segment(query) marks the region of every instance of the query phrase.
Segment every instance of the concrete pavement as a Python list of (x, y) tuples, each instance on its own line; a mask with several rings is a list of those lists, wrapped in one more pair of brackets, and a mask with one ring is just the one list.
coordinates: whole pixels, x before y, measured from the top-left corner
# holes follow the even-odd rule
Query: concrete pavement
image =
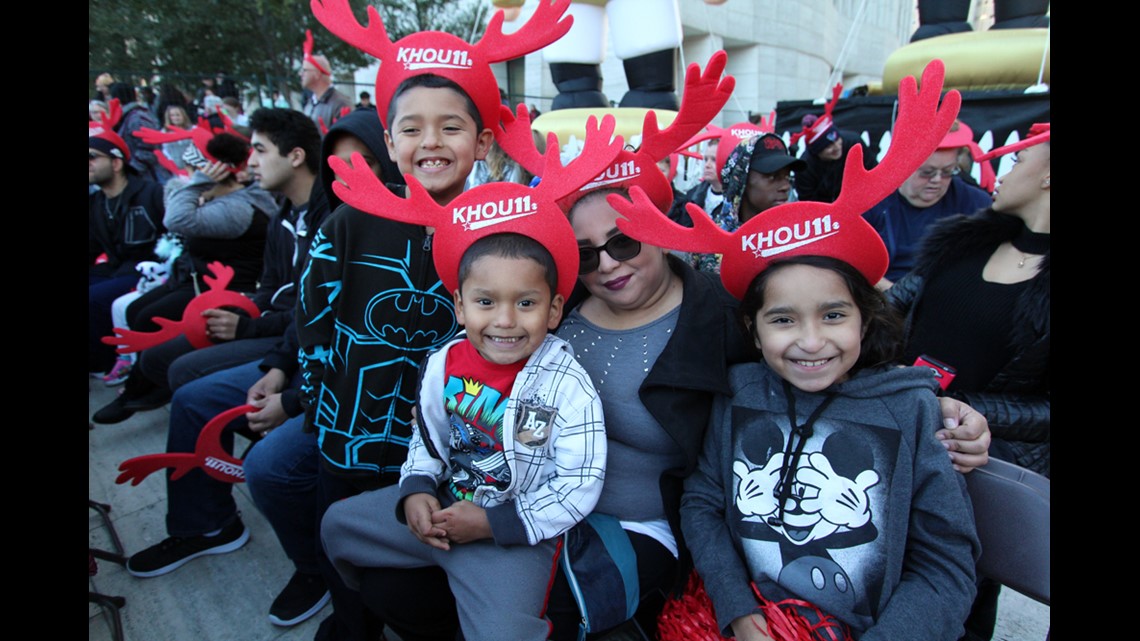
[[(235, 484), (234, 493), (251, 538), (244, 547), (228, 554), (201, 557), (166, 575), (148, 579), (136, 579), (117, 564), (98, 560), (98, 573), (90, 579), (90, 590), (127, 599), (120, 613), (126, 641), (306, 641), (312, 639), (321, 620), (332, 611), (331, 604), (309, 620), (292, 628), (279, 628), (267, 619), (270, 603), (292, 574), (292, 566), (282, 551), (271, 528), (254, 505), (244, 484)], [(165, 522), (166, 504), (165, 474), (159, 470), (136, 486), (115, 484), (119, 463), (130, 458), (165, 451), (169, 406), (136, 414), (120, 425), (96, 425), (89, 433), (89, 496), (93, 500), (113, 506), (109, 515), (128, 556), (166, 538)], [(995, 641), (1042, 641), (1049, 627), (1049, 608), (1006, 588), (1000, 599)], [(89, 605), (89, 641), (113, 640), (109, 616), (97, 605)], [(113, 399), (118, 388), (106, 388), (101, 380), (89, 379), (89, 416)], [(97, 512), (90, 511), (89, 538), (92, 547), (110, 550), (113, 546)], [(247, 443), (238, 436), (239, 453)]]

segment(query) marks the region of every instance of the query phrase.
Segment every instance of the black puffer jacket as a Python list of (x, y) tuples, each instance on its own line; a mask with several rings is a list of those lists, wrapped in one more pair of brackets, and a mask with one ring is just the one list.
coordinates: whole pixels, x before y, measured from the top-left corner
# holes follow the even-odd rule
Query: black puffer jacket
[[(1050, 401), (1051, 391), (1049, 375), (1051, 253), (1046, 252), (1039, 273), (1030, 280), (1016, 307), (1013, 330), (1010, 339), (1015, 355), (998, 372), (982, 392), (954, 392), (950, 395), (967, 403), (986, 417), (995, 442), (992, 455), (1008, 448), (1017, 464), (1049, 476), (1050, 442)], [(906, 316), (905, 334), (909, 341), (915, 309), (922, 297), (926, 275), (936, 273), (958, 257), (985, 248), (994, 248), (1017, 235), (1022, 226), (1020, 219), (988, 209), (973, 215), (956, 215), (938, 222), (926, 237), (915, 269), (888, 289), (887, 296)]]

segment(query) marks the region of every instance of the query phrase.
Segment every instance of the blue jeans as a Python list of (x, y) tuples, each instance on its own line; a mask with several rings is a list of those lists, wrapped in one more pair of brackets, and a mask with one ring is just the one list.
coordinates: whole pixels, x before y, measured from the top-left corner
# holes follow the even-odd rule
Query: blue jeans
[(138, 365), (140, 372), (156, 385), (175, 390), (190, 381), (218, 371), (235, 367), (263, 357), (278, 344), (282, 337), (274, 336), (232, 340), (196, 349), (184, 335), (180, 335), (139, 353)]
[[(263, 375), (255, 362), (201, 378), (180, 388), (174, 395), (171, 402), (167, 452), (194, 452), (200, 431), (210, 419), (223, 411), (245, 403), (248, 388)], [(212, 479), (200, 468), (191, 471), (176, 481), (169, 479), (173, 471), (167, 470), (168, 513), (166, 518), (168, 535), (178, 537), (198, 536), (224, 527), (237, 518), (237, 509), (231, 493), (233, 484)], [(248, 427), (246, 419), (240, 416), (222, 433), (221, 443), (225, 451), (233, 455), (234, 430)]]
[(282, 547), (299, 572), (318, 575), (317, 548), (317, 482), (319, 455), (316, 433), (304, 433), (304, 415), (289, 419), (274, 429), (246, 455), (243, 465), (248, 489), (255, 504), (270, 523)]
[[(316, 570), (316, 482), (318, 453), (315, 435), (301, 432), (303, 417), (297, 417), (284, 423), (254, 445), (243, 463), (251, 494), (273, 528), (287, 554), (300, 571)], [(172, 398), (167, 452), (193, 452), (202, 427), (218, 413), (244, 403), (249, 389), (263, 374), (256, 361), (203, 376), (180, 387)], [(232, 484), (213, 479), (196, 468), (176, 481), (167, 480), (168, 501), (167, 528), (169, 535), (183, 537), (201, 535), (224, 527), (237, 518), (237, 507), (232, 495)], [(234, 431), (248, 426), (243, 416), (233, 421), (222, 437), (222, 446), (232, 454)]]
[(122, 276), (100, 276), (89, 273), (89, 372), (104, 372), (110, 370), (116, 359), (116, 352), (113, 346), (102, 343), (101, 338), (114, 335), (111, 311), (111, 306), (114, 300), (134, 289), (139, 279), (137, 272)]

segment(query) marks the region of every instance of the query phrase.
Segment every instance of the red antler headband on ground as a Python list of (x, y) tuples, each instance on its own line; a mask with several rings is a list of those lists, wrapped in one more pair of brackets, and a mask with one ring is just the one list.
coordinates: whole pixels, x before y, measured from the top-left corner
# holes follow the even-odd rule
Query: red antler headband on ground
[(914, 76), (904, 78), (899, 85), (899, 113), (890, 150), (877, 167), (869, 171), (862, 166), (863, 146), (852, 147), (845, 165), (842, 191), (834, 203), (801, 202), (784, 203), (754, 216), (733, 233), (722, 231), (697, 204), (686, 205), (695, 227), (684, 228), (650, 206), (644, 191), (631, 189), (632, 202), (612, 193), (606, 199), (624, 217), (617, 220), (617, 228), (631, 237), (653, 245), (685, 251), (723, 254), (720, 276), (728, 292), (741, 299), (754, 277), (775, 261), (798, 255), (827, 255), (850, 263), (872, 284), (881, 280), (890, 259), (876, 231), (862, 218), (862, 213), (893, 191), (922, 164), (938, 146), (958, 112), (962, 98), (956, 90), (948, 92), (939, 104), (945, 70), (942, 61), (935, 59), (924, 70), (920, 91)]
[(493, 15), (482, 38), (474, 46), (451, 34), (438, 31), (425, 31), (414, 33), (392, 42), (375, 7), (367, 6), (367, 27), (362, 27), (353, 14), (347, 0), (311, 0), (311, 8), (318, 21), (347, 43), (379, 59), (381, 63), (376, 79), (374, 99), (379, 117), (386, 128), (392, 125), (386, 121), (389, 104), (397, 87), (408, 77), (424, 74), (439, 75), (455, 82), (466, 91), (477, 107), (485, 127), (495, 129), (501, 104), (497, 81), (490, 67), (494, 63), (521, 57), (544, 47), (566, 34), (572, 23), (572, 16), (564, 16), (571, 0), (540, 0), (528, 22), (513, 33), (503, 34), (503, 11), (497, 10)]
[(199, 433), (194, 452), (172, 452), (152, 454), (134, 457), (121, 463), (119, 467), (120, 472), (115, 482), (120, 485), (129, 482), (135, 486), (152, 473), (163, 468), (173, 468), (169, 480), (177, 480), (194, 469), (200, 468), (213, 479), (224, 482), (237, 483), (245, 481), (243, 462), (226, 451), (221, 444), (222, 433), (228, 425), (241, 416), (258, 411), (256, 407), (249, 405), (242, 405), (221, 412), (209, 420)]
[(312, 55), (313, 46), (314, 42), (311, 30), (306, 29), (306, 37), (303, 46), (303, 57), (304, 61), (308, 62), (324, 75), (331, 76), (331, 71), (327, 69), (314, 59)]
[(1050, 135), (1050, 123), (1035, 123), (1030, 128), (1025, 139), (1019, 141), (1005, 146), (994, 149), (987, 153), (975, 158), (976, 161), (986, 161), (999, 156), (1019, 151), (1028, 147), (1043, 143), (1049, 141)]

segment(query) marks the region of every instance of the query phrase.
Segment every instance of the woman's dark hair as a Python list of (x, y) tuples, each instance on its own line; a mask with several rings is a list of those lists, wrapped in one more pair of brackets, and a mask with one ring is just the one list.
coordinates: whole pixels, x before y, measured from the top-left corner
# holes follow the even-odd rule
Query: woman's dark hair
[(133, 86), (123, 82), (114, 82), (108, 88), (108, 92), (109, 96), (108, 100), (116, 98), (120, 99), (120, 103), (124, 108), (129, 104), (135, 101), (135, 95)]
[(236, 136), (226, 133), (218, 133), (206, 144), (206, 150), (210, 155), (219, 160), (230, 164), (236, 167), (243, 165), (249, 156), (250, 146), (248, 142)]
[(474, 242), (463, 254), (458, 269), (458, 285), (461, 289), (475, 262), (482, 257), (489, 256), (516, 259), (531, 259), (544, 268), (546, 281), (552, 298), (557, 292), (558, 275), (557, 266), (550, 252), (540, 243), (532, 238), (516, 233), (497, 233), (482, 238)]
[(755, 315), (764, 307), (764, 297), (767, 283), (774, 274), (791, 265), (804, 265), (832, 271), (839, 276), (849, 291), (860, 314), (864, 331), (859, 357), (851, 372), (868, 367), (893, 364), (901, 350), (902, 334), (902, 324), (899, 314), (887, 300), (884, 294), (867, 281), (854, 267), (844, 261), (827, 256), (808, 255), (789, 258), (774, 263), (755, 277), (748, 287), (739, 307), (739, 317), (750, 339), (755, 339)]
[(148, 86), (141, 86), (136, 89), (136, 93), (144, 100), (142, 101), (149, 105), (153, 105), (155, 101), (156, 95), (152, 88)]
[(566, 213), (568, 219), (572, 222), (574, 213), (581, 204), (604, 198), (610, 194), (618, 194), (629, 200), (629, 193), (628, 188), (620, 187), (603, 187), (589, 192), (577, 200)]
[(195, 117), (195, 113), (183, 94), (177, 87), (169, 83), (165, 82), (157, 86), (159, 86), (156, 108), (156, 113), (164, 118), (169, 106), (174, 105), (182, 107), (186, 112), (188, 119), (186, 126), (188, 128), (194, 125)]
[(411, 89), (419, 87), (432, 88), (446, 88), (455, 91), (463, 98), (467, 111), (474, 121), (476, 126), (476, 133), (482, 132), (484, 125), (478, 109), (470, 96), (460, 85), (449, 79), (433, 74), (420, 74), (405, 79), (397, 86), (389, 103), (386, 124), (389, 130), (393, 127), (398, 99), (405, 93)]

